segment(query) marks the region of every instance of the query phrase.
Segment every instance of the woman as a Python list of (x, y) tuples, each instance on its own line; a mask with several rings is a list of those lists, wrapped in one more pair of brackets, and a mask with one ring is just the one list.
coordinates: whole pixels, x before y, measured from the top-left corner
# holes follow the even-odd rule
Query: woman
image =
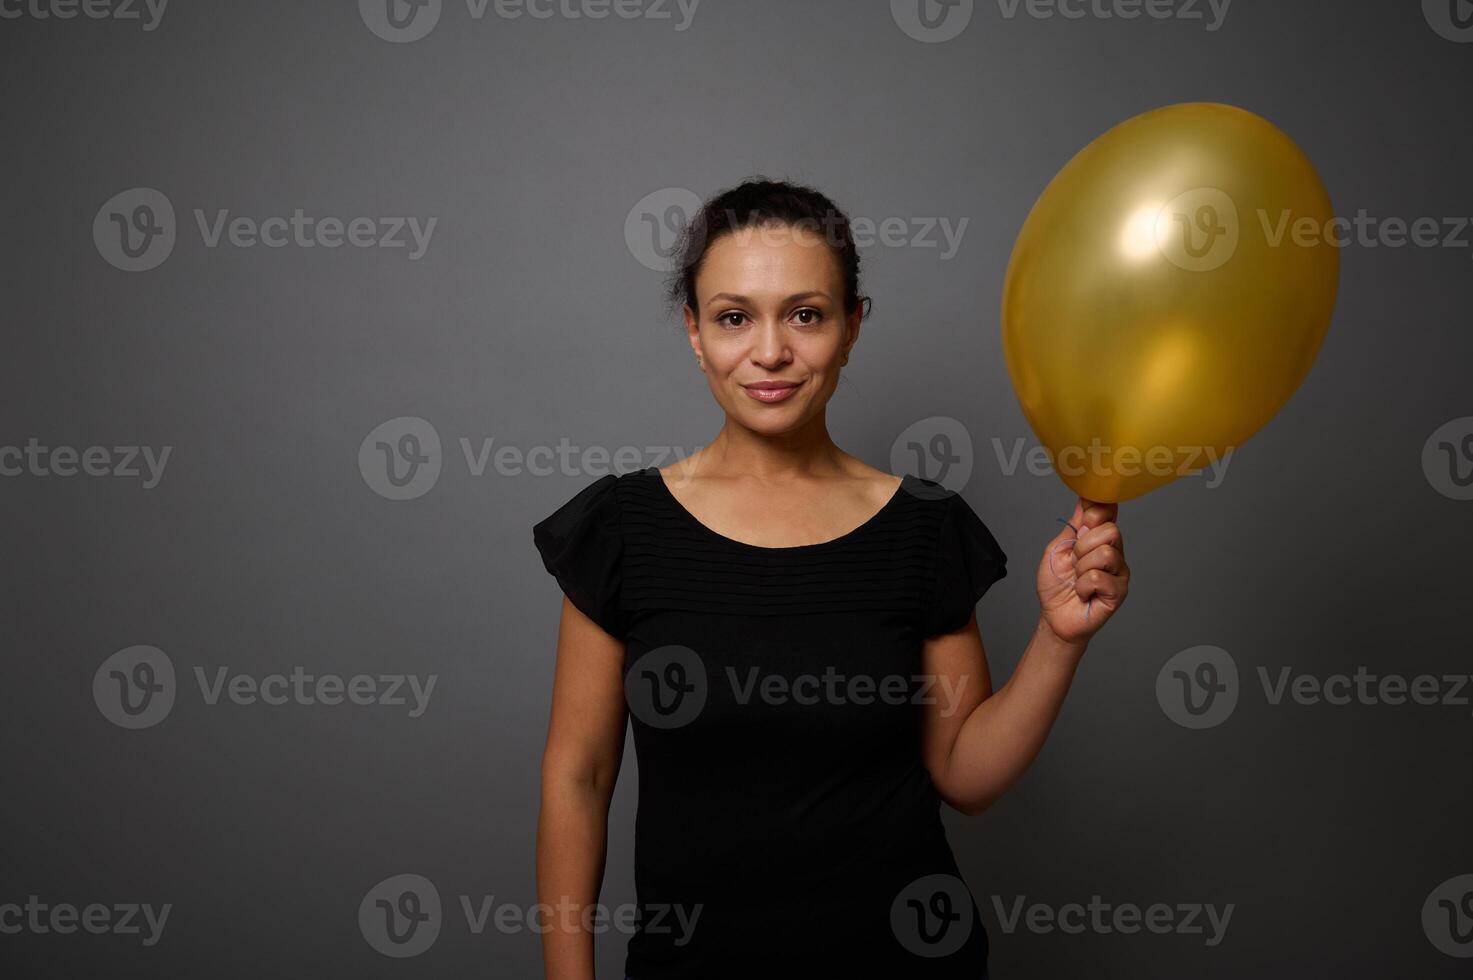
[(786, 183), (753, 180), (714, 197), (688, 226), (671, 288), (672, 304), (681, 304), (693, 353), (726, 420), (712, 444), (674, 465), (597, 479), (534, 528), (534, 543), (564, 592), (538, 834), (539, 900), (554, 912), (543, 942), (548, 978), (592, 980), (594, 933), (631, 927), (593, 913), (603, 873), (608, 808), (629, 723), (640, 766), (635, 858), (638, 918), (627, 948), (626, 977), (985, 977), (988, 938), (944, 836), (938, 803), (975, 815), (995, 801), (1028, 767), (1050, 730), (1089, 639), (1123, 603), (1129, 582), (1114, 506), (1079, 501), (1069, 522), (1045, 548), (1036, 577), (1042, 613), (1012, 679), (993, 692), (974, 604), (1005, 573), (1006, 555), (966, 501), (929, 480), (879, 471), (840, 450), (827, 433), (825, 411), (860, 329), (859, 260), (847, 220), (822, 193)]

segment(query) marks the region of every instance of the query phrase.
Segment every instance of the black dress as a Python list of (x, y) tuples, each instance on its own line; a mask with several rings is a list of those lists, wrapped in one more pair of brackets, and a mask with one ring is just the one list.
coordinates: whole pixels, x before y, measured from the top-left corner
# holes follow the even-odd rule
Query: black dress
[(938, 795), (921, 758), (919, 721), (924, 699), (947, 696), (920, 677), (922, 638), (963, 627), (983, 593), (1005, 574), (1005, 553), (966, 501), (931, 481), (908, 474), (883, 508), (863, 525), (827, 543), (770, 549), (728, 539), (703, 525), (679, 503), (656, 468), (598, 478), (534, 528), (534, 541), (546, 567), (575, 606), (624, 644), (625, 689), (638, 763), (635, 872), (639, 920), (629, 939), (625, 971), (629, 978), (814, 977), (980, 978), (986, 975), (988, 937), (944, 835)]

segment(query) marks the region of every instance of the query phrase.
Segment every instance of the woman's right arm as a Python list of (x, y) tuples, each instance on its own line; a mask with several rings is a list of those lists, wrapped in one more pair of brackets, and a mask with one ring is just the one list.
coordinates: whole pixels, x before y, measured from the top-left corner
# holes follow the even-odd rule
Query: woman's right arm
[(605, 864), (608, 810), (621, 762), (627, 721), (623, 685), (623, 644), (600, 628), (565, 597), (562, 605), (549, 727), (541, 771), (541, 804), (537, 835), (537, 881), (547, 929), (543, 935), (545, 975), (550, 980), (594, 980), (594, 935), (588, 929), (593, 911), (584, 912), (598, 900)]

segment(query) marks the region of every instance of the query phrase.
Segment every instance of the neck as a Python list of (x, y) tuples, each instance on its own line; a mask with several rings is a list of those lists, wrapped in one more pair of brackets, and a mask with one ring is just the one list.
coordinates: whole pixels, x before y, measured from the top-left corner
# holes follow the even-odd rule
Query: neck
[(843, 455), (828, 433), (825, 414), (822, 412), (796, 430), (774, 435), (756, 432), (737, 423), (729, 416), (715, 439), (698, 453), (689, 457), (683, 470), (685, 476), (699, 475), (720, 478), (741, 476), (763, 482), (782, 483), (792, 479), (831, 475), (841, 471)]

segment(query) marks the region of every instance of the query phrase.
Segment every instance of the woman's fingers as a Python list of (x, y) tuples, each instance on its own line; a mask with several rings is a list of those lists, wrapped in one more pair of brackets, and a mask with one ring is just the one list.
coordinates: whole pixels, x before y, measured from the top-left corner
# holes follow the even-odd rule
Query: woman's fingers
[(1081, 498), (1077, 498), (1075, 506), (1068, 522), (1077, 532), (1080, 528), (1082, 523), (1085, 510), (1088, 504)]
[(1049, 545), (1049, 565), (1056, 577), (1073, 579), (1075, 593), (1081, 601), (1088, 603), (1098, 596), (1113, 605), (1122, 600), (1128, 588), (1129, 571), (1124, 554), (1123, 536), (1117, 523), (1118, 503), (1094, 503), (1081, 497), (1077, 501), (1070, 520)]
[(1125, 569), (1124, 554), (1113, 545), (1107, 543), (1093, 547), (1075, 561), (1074, 568), (1075, 574), (1082, 577), (1086, 571), (1099, 570), (1111, 575), (1120, 575)]
[(1124, 556), (1123, 536), (1117, 523), (1118, 503), (1100, 503), (1080, 499), (1076, 508), (1081, 524), (1073, 547), (1074, 557), (1075, 593), (1088, 604), (1098, 597), (1115, 607), (1128, 591), (1129, 569)]
[(1092, 550), (1102, 546), (1112, 546), (1123, 555), (1123, 538), (1119, 526), (1113, 520), (1093, 527), (1079, 535), (1074, 545), (1075, 556), (1081, 558)]
[(1116, 519), (1118, 512), (1118, 503), (1102, 503), (1089, 501), (1080, 497), (1076, 505), (1076, 519), (1072, 522), (1082, 531), (1093, 528)]
[(1079, 575), (1075, 583), (1075, 592), (1082, 601), (1089, 602), (1096, 598), (1103, 600), (1113, 608), (1122, 600), (1128, 587), (1128, 574), (1112, 575), (1101, 569), (1093, 569)]

